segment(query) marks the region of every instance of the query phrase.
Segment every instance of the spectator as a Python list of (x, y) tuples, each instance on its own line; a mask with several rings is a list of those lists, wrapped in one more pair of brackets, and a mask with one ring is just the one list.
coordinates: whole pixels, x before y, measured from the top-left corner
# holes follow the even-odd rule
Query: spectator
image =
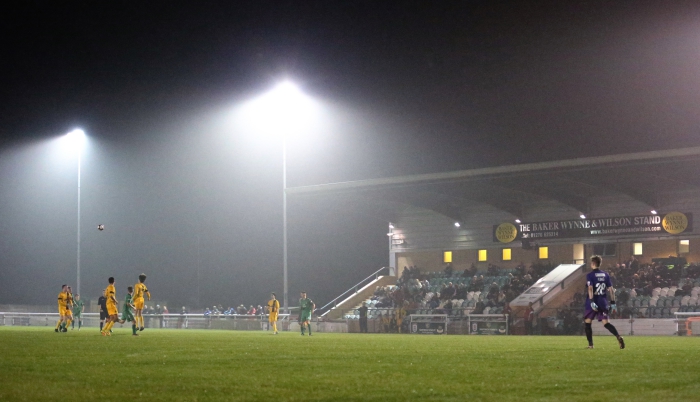
[(183, 328), (183, 327), (185, 324), (186, 319), (185, 314), (186, 316), (187, 312), (185, 305), (184, 307), (183, 305), (180, 313), (180, 317), (178, 319), (178, 323), (177, 325), (179, 329)]
[(359, 315), (360, 331), (362, 333), (366, 333), (368, 332), (367, 327), (367, 316), (368, 310), (367, 303), (363, 303), (361, 307), (358, 310)]
[(250, 305), (249, 310), (247, 312), (248, 315), (254, 315), (256, 314), (256, 310), (254, 306), (252, 305)]
[(451, 263), (448, 263), (444, 269), (445, 277), (452, 277), (454, 271), (452, 266)]
[(534, 310), (532, 301), (528, 304), (528, 308), (525, 313), (525, 322), (526, 334), (528, 335), (532, 335), (533, 333), (533, 324), (535, 311)]
[(475, 306), (474, 311), (473, 309), (472, 314), (483, 314), (485, 307), (486, 307), (483, 301), (478, 301)]

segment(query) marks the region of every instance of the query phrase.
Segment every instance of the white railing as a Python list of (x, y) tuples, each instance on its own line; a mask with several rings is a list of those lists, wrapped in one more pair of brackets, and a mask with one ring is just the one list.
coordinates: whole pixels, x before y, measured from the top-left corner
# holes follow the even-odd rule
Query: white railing
[[(225, 329), (248, 330), (268, 330), (268, 315), (241, 315), (237, 314), (231, 315), (175, 314), (143, 314), (146, 327), (151, 328), (194, 329)], [(54, 327), (59, 318), (59, 313), (32, 313), (10, 312), (0, 312), (0, 326), (21, 326)], [(99, 327), (99, 313), (82, 313), (82, 327)], [(290, 314), (279, 314), (278, 325), (279, 330), (288, 330), (290, 321)], [(123, 326), (130, 326), (126, 322)]]

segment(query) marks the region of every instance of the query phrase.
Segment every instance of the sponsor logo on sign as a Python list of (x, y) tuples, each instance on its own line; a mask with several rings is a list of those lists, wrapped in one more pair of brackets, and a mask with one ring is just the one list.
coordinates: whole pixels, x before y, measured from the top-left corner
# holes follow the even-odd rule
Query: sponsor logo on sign
[(662, 225), (665, 231), (671, 234), (679, 234), (683, 232), (687, 229), (688, 225), (688, 219), (686, 215), (680, 212), (670, 212), (663, 218)]
[(513, 224), (509, 223), (501, 223), (496, 229), (496, 233), (495, 235), (498, 240), (503, 243), (509, 243), (516, 239), (518, 233), (517, 229)]

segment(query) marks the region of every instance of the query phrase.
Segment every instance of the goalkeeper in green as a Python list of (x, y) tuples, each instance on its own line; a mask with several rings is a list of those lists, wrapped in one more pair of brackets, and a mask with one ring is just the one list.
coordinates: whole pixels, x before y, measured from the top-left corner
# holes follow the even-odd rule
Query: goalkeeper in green
[(133, 314), (134, 305), (132, 303), (133, 291), (133, 287), (128, 287), (128, 293), (125, 298), (124, 304), (122, 310), (122, 314), (120, 322), (122, 324), (128, 321), (132, 323), (132, 336), (140, 336), (136, 332), (137, 330), (136, 325), (136, 321)]

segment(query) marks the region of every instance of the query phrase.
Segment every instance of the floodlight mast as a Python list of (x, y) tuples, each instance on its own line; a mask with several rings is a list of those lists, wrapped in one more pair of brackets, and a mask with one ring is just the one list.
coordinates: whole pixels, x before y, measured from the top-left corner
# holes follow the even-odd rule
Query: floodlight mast
[(287, 176), (286, 161), (287, 157), (286, 142), (286, 136), (283, 136), (282, 142), (283, 174), (283, 305), (285, 314), (289, 314), (288, 295), (288, 250), (287, 217), (287, 196), (286, 192), (287, 188)]
[(292, 81), (283, 81), (251, 103), (252, 107), (247, 116), (253, 116), (258, 129), (263, 128), (267, 134), (273, 137), (282, 137), (282, 155), (283, 235), (283, 289), (282, 308), (285, 313), (289, 313), (288, 274), (288, 234), (287, 211), (287, 144), (289, 140), (287, 137), (300, 130), (299, 123), (309, 118), (303, 116), (313, 109), (313, 103)]
[(66, 135), (67, 138), (71, 143), (72, 148), (77, 152), (78, 156), (77, 163), (78, 161), (78, 174), (77, 189), (78, 193), (77, 208), (77, 236), (76, 267), (77, 269), (76, 294), (80, 295), (81, 283), (80, 268), (81, 246), (81, 157), (83, 144), (85, 140), (85, 134), (83, 130), (79, 129), (75, 129)]

